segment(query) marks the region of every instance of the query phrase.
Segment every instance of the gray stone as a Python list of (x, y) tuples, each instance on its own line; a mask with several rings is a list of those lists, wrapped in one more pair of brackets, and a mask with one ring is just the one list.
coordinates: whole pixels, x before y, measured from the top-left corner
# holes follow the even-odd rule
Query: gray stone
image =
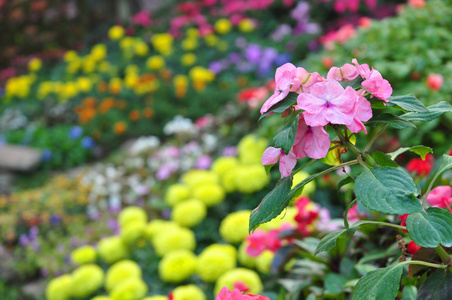
[(36, 300), (40, 299), (44, 299), (44, 296), (46, 287), (46, 283), (47, 283), (45, 279), (42, 279), (35, 281), (25, 284), (21, 289), (21, 294), (27, 298), (25, 299), (36, 299)]
[(4, 194), (8, 194), (11, 192), (11, 188), (13, 184), (15, 177), (13, 173), (9, 172), (4, 172), (0, 171), (0, 195)]
[(38, 166), (41, 161), (42, 157), (42, 152), (39, 150), (27, 147), (7, 144), (2, 144), (4, 145), (0, 145), (0, 169), (12, 171), (17, 171), (26, 172), (34, 170)]
[(12, 255), (4, 246), (0, 244), (0, 278), (4, 281), (10, 281), (15, 279), (16, 277), (16, 273), (14, 270), (14, 259)]

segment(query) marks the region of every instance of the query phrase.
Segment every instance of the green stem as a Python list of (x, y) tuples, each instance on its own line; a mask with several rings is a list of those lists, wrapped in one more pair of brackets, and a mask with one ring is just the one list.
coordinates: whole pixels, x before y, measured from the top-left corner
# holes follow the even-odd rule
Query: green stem
[(292, 174), (296, 174), (297, 173), (303, 169), (316, 161), (318, 160), (316, 159), (312, 159), (306, 163), (293, 171)]
[(340, 128), (336, 126), (332, 126), (342, 143), (349, 149), (358, 156), (362, 156), (365, 160), (367, 164), (368, 164), (372, 167), (376, 165), (376, 163), (370, 155), (364, 152), (344, 137)]
[(384, 132), (389, 125), (390, 124), (387, 124), (383, 126), (377, 134), (375, 134), (366, 146), (364, 152), (368, 152), (369, 149), (380, 135)]
[(411, 261), (402, 262), (401, 264), (412, 264), (423, 265), (428, 267), (432, 267), (441, 269), (445, 269), (448, 267), (445, 265), (436, 264), (422, 261), (420, 261), (414, 260), (416, 261), (411, 260)]
[(406, 226), (405, 226), (389, 223), (377, 221), (366, 221), (366, 223), (360, 226), (370, 224), (380, 225), (384, 226), (391, 227), (403, 230), (406, 230)]
[(348, 213), (350, 211), (348, 210), (352, 208), (354, 204), (358, 199), (356, 197), (354, 200), (349, 203), (345, 212), (344, 217), (344, 225), (347, 230), (349, 230)]
[(451, 266), (452, 264), (452, 260), (448, 253), (447, 253), (441, 245), (437, 245), (439, 246), (435, 247), (435, 250), (443, 262), (444, 263), (449, 266)]
[(439, 172), (437, 172), (431, 181), (422, 199), (422, 204), (424, 207), (425, 209), (425, 206), (428, 195), (430, 192), (435, 182), (441, 173)]

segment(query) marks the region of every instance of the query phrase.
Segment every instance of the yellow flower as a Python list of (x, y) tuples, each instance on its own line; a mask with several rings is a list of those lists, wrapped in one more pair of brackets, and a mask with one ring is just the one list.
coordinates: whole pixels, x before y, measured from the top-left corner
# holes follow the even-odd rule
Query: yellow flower
[(125, 51), (127, 50), (131, 50), (135, 42), (135, 39), (133, 38), (134, 37), (126, 36), (119, 42), (119, 46), (121, 50)]
[(108, 291), (114, 290), (112, 289), (123, 281), (129, 278), (141, 278), (142, 274), (141, 268), (136, 262), (129, 260), (122, 260), (112, 265), (107, 271), (105, 281), (105, 289)]
[(159, 219), (154, 219), (156, 220), (153, 220), (146, 226), (145, 233), (146, 238), (153, 240), (157, 235), (163, 231), (168, 230), (170, 230), (174, 228), (179, 228), (179, 226), (177, 223), (163, 220)]
[(268, 145), (267, 139), (263, 138), (259, 138), (254, 135), (247, 135), (240, 141), (237, 147), (239, 159), (241, 163), (245, 164), (256, 163), (261, 163), (261, 159), (264, 152)]
[(76, 83), (79, 90), (86, 93), (86, 92), (90, 92), (92, 89), (92, 82), (90, 78), (86, 77), (78, 77)]
[(247, 245), (248, 247), (248, 242), (244, 241), (239, 247), (238, 254), (238, 260), (242, 266), (249, 268), (254, 268), (256, 264), (256, 258), (248, 255), (248, 254), (246, 251)]
[(68, 300), (71, 298), (72, 278), (70, 275), (66, 274), (51, 280), (50, 281), (46, 288), (46, 298), (49, 300)]
[(124, 72), (126, 73), (124, 74), (131, 74), (133, 73), (138, 74), (140, 72), (140, 68), (135, 64), (129, 64), (131, 65), (127, 65), (127, 67), (126, 67)]
[(263, 274), (267, 274), (270, 273), (271, 264), (273, 260), (274, 256), (274, 253), (268, 250), (264, 250), (256, 259), (256, 264), (257, 270)]
[(91, 49), (91, 53), (90, 57), (95, 61), (100, 61), (104, 59), (106, 57), (107, 53), (107, 48), (105, 44), (97, 44)]
[(83, 72), (87, 74), (90, 73), (94, 72), (96, 67), (96, 61), (93, 59), (88, 57), (84, 59), (82, 65)]
[(191, 189), (195, 189), (198, 185), (217, 184), (218, 184), (219, 180), (218, 176), (214, 173), (212, 171), (193, 169), (187, 172), (183, 175), (182, 176), (181, 180), (188, 185)]
[(108, 296), (102, 295), (98, 296), (93, 297), (95, 298), (91, 298), (91, 300), (111, 300), (113, 299)]
[(41, 59), (37, 58), (33, 58), (33, 59), (29, 61), (28, 66), (29, 71), (34, 72), (38, 71), (40, 70), (42, 66), (42, 62)]
[(237, 166), (238, 164), (238, 160), (236, 157), (228, 156), (224, 156), (226, 157), (221, 157), (215, 160), (213, 163), (211, 168), (213, 172), (215, 172), (218, 176), (222, 177), (227, 171)]
[(198, 48), (198, 42), (197, 38), (189, 38), (191, 37), (184, 39), (181, 44), (182, 49), (186, 51), (190, 51), (194, 50)]
[(169, 253), (164, 256), (160, 262), (158, 268), (160, 278), (164, 281), (177, 283), (183, 281), (187, 279), (194, 273), (196, 269), (197, 261), (196, 257), (191, 251), (185, 250), (177, 250)]
[(138, 40), (135, 44), (134, 47), (135, 53), (139, 56), (146, 56), (149, 52), (149, 48), (147, 44), (143, 41), (142, 40)]
[(197, 199), (189, 199), (175, 205), (173, 208), (171, 215), (171, 219), (181, 226), (190, 228), (195, 226), (205, 219), (207, 213), (207, 209), (205, 204), (201, 201)]
[(250, 210), (244, 210), (240, 211), (231, 213), (225, 217), (222, 221), (220, 225), (219, 231), (222, 238), (227, 241), (231, 243), (239, 243), (243, 241), (248, 235), (249, 223), (249, 219), (251, 212)]
[(181, 86), (185, 87), (188, 86), (188, 77), (186, 75), (178, 74), (179, 75), (175, 75), (173, 79), (173, 84), (176, 86)]
[(189, 198), (190, 194), (190, 190), (188, 186), (184, 184), (172, 184), (168, 189), (165, 194), (165, 201), (168, 205), (173, 206)]
[(222, 18), (215, 22), (214, 27), (217, 33), (221, 34), (225, 34), (231, 31), (232, 25), (229, 19)]
[(265, 187), (269, 183), (270, 179), (269, 175), (266, 174), (265, 169), (261, 164), (254, 164), (242, 165), (236, 168), (234, 173), (235, 177), (235, 185), (238, 191), (244, 193), (253, 193), (259, 191)]
[(113, 237), (105, 238), (100, 241), (98, 245), (98, 253), (101, 259), (107, 263), (110, 264), (125, 258), (128, 254), (127, 248), (125, 246), (120, 236), (115, 236)]
[(215, 78), (215, 74), (210, 70), (204, 68), (200, 66), (195, 66), (197, 67), (193, 67), (189, 72), (189, 76), (195, 81), (210, 82), (214, 80)]
[(197, 269), (197, 273), (203, 281), (208, 282), (214, 282), (222, 275), (226, 272), (235, 268), (236, 266), (236, 261), (237, 253), (234, 247), (230, 245), (213, 244), (205, 249), (199, 256), (198, 260)]
[(217, 205), (223, 201), (225, 197), (225, 192), (221, 186), (216, 184), (212, 184), (202, 185), (198, 184), (197, 186), (193, 188), (192, 194), (194, 198), (201, 200), (207, 207), (209, 207)]
[(76, 51), (72, 50), (69, 50), (65, 52), (64, 57), (64, 61), (66, 62), (70, 62), (78, 59), (78, 55)]
[(154, 56), (149, 57), (146, 62), (146, 67), (151, 70), (159, 70), (165, 67), (165, 60), (162, 56), (158, 55), (154, 55)]
[(206, 300), (206, 297), (202, 290), (198, 287), (192, 284), (191, 285), (179, 286), (174, 289), (172, 293), (173, 297), (173, 300)]
[(111, 40), (116, 41), (120, 39), (124, 36), (125, 32), (124, 28), (118, 25), (114, 26), (109, 29), (108, 35)]
[(86, 297), (92, 294), (102, 287), (104, 276), (102, 269), (98, 266), (93, 264), (84, 265), (75, 270), (72, 274), (73, 284), (72, 283), (71, 295), (75, 297), (82, 298)]
[(155, 296), (146, 297), (142, 300), (168, 300), (168, 296), (158, 295), (153, 295)]
[(211, 47), (215, 46), (218, 42), (219, 38), (215, 35), (213, 34), (209, 34), (204, 37), (206, 44), (210, 47)]
[(217, 281), (215, 286), (214, 293), (218, 294), (222, 288), (226, 286), (228, 289), (233, 290), (234, 288), (234, 283), (240, 282), (246, 285), (249, 289), (246, 293), (255, 294), (259, 294), (263, 291), (263, 286), (258, 274), (251, 270), (243, 268), (237, 268), (223, 274)]
[(92, 246), (88, 245), (77, 248), (71, 254), (71, 260), (77, 264), (80, 265), (94, 262), (96, 259), (96, 251)]
[(188, 250), (193, 251), (196, 246), (196, 242), (194, 233), (190, 229), (179, 227), (172, 228), (165, 228), (165, 230), (161, 232), (156, 234), (152, 241), (155, 251), (158, 256), (162, 256), (173, 251), (180, 250)]
[(245, 18), (241, 20), (238, 25), (239, 30), (243, 32), (251, 32), (255, 29), (255, 25), (253, 21), (252, 20), (248, 18)]
[(184, 54), (181, 58), (181, 61), (182, 65), (187, 66), (191, 66), (195, 63), (197, 59), (195, 54), (191, 53), (186, 53), (188, 54)]
[(200, 36), (199, 31), (197, 28), (195, 28), (191, 27), (193, 28), (188, 28), (186, 31), (186, 35), (190, 38), (196, 38)]
[(144, 235), (146, 228), (146, 223), (138, 220), (134, 221), (132, 221), (121, 227), (121, 237), (125, 244), (130, 245), (134, 244), (135, 243)]
[(173, 50), (172, 48), (172, 44), (174, 39), (170, 34), (166, 33), (163, 33), (159, 34), (154, 34), (151, 39), (151, 42), (154, 48), (160, 53), (165, 56), (171, 55)]
[(148, 287), (144, 281), (140, 278), (131, 277), (121, 282), (112, 290), (111, 295), (112, 300), (140, 300), (146, 295), (148, 291)]
[(147, 220), (147, 215), (145, 211), (141, 207), (133, 206), (129, 206), (121, 211), (118, 217), (118, 221), (121, 228), (126, 226), (129, 223), (135, 222), (139, 222), (145, 224), (146, 224)]

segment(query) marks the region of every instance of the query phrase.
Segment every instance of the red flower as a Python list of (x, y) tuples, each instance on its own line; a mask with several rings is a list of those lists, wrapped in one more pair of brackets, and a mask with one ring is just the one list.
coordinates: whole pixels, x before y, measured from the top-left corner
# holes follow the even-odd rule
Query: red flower
[(249, 294), (242, 294), (241, 290), (235, 289), (231, 291), (226, 287), (223, 287), (219, 293), (216, 297), (215, 300), (270, 300), (268, 297), (259, 295)]
[(434, 158), (432, 154), (427, 154), (424, 161), (422, 158), (415, 158), (410, 161), (409, 162), (406, 167), (406, 169), (410, 172), (415, 173), (420, 176), (427, 176), (433, 167), (434, 162)]
[(416, 244), (412, 241), (408, 244), (407, 248), (408, 252), (413, 255), (418, 251), (421, 247)]

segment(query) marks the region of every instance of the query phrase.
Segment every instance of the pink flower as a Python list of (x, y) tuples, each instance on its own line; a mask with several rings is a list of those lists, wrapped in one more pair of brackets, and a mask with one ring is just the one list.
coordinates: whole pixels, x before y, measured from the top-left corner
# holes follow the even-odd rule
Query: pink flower
[(439, 91), (441, 88), (443, 84), (444, 80), (442, 75), (434, 73), (430, 73), (427, 78), (427, 84), (428, 88), (434, 91)]
[(356, 105), (355, 106), (355, 111), (353, 120), (351, 124), (346, 127), (353, 133), (357, 133), (363, 130), (366, 135), (368, 133), (367, 132), (366, 128), (362, 122), (368, 121), (372, 116), (372, 114), (371, 103), (364, 97), (360, 96)]
[(358, 101), (358, 95), (354, 89), (349, 86), (345, 89), (336, 80), (330, 80), (314, 84), (311, 88), (310, 93), (303, 93), (298, 96), (297, 101), (298, 107), (305, 110), (304, 115), (306, 124), (310, 126), (324, 126), (330, 123), (335, 124), (340, 124), (349, 125), (353, 122), (355, 109), (355, 105)]
[(430, 205), (436, 207), (443, 208), (447, 207), (452, 214), (452, 208), (451, 210), (450, 205), (452, 202), (452, 187), (448, 186), (437, 186), (428, 194), (427, 201)]
[(327, 75), (327, 80), (333, 79), (339, 81), (349, 81), (354, 80), (357, 76), (358, 78), (359, 74), (356, 67), (350, 64), (346, 63), (341, 67), (340, 68), (336, 67), (332, 67), (329, 71)]
[(264, 152), (261, 161), (263, 165), (270, 165), (275, 164), (279, 161), (279, 168), (282, 178), (290, 175), (297, 162), (297, 159), (295, 155), (292, 150), (286, 155), (284, 151), (280, 148), (268, 147)]
[(284, 99), (290, 91), (295, 91), (299, 89), (301, 82), (296, 73), (303, 73), (304, 69), (300, 68), (296, 68), (293, 64), (287, 63), (277, 69), (275, 75), (275, 80), (276, 84), (274, 93), (263, 105), (260, 111), (261, 115), (266, 112), (273, 106)]
[(150, 12), (146, 10), (142, 10), (142, 11), (138, 13), (132, 17), (132, 21), (136, 24), (140, 25), (144, 27), (148, 27), (150, 26), (152, 22), (150, 16)]
[(371, 71), (369, 66), (367, 65), (369, 64), (364, 64), (360, 65), (355, 57), (353, 60), (352, 58), (352, 62), (356, 67), (358, 72), (361, 76), (364, 80), (365, 79), (369, 76)]
[(267, 247), (266, 244), (266, 237), (267, 235), (265, 231), (261, 230), (257, 229), (259, 230), (256, 230), (246, 238), (248, 245), (246, 249), (246, 253), (250, 256), (255, 257), (259, 256)]
[(377, 70), (373, 69), (372, 70), (367, 78), (362, 82), (362, 86), (369, 92), (374, 96), (386, 102), (389, 102), (386, 98), (390, 97), (393, 91), (391, 86), (389, 82), (382, 77), (382, 76)]
[(239, 289), (235, 289), (231, 291), (226, 287), (223, 287), (217, 296), (216, 296), (215, 300), (269, 300), (271, 299), (265, 296), (250, 294), (242, 294), (242, 293)]
[(294, 142), (293, 151), (297, 158), (303, 158), (307, 156), (311, 158), (318, 159), (325, 157), (327, 155), (330, 145), (329, 135), (328, 134), (323, 127), (312, 127), (307, 125), (303, 117), (303, 115), (299, 115), (299, 122)]
[(360, 220), (362, 218), (366, 217), (366, 214), (358, 210), (358, 206), (356, 203), (352, 206), (353, 207), (349, 209), (347, 217), (350, 222), (356, 222)]

